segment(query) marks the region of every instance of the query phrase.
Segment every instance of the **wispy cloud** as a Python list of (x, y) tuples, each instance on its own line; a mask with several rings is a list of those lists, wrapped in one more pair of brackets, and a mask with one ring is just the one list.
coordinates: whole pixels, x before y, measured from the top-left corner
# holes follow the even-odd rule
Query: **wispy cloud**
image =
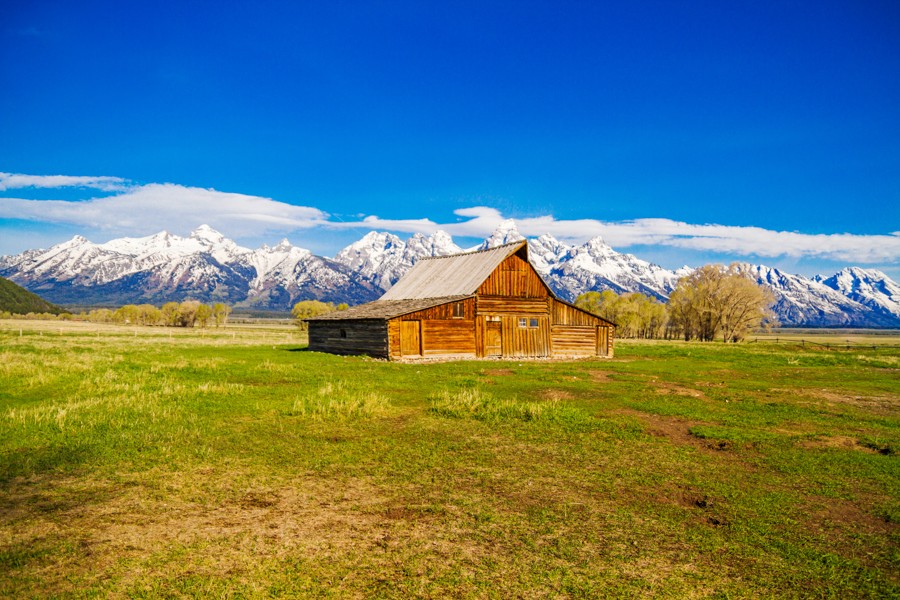
[(5, 191), (10, 189), (31, 188), (53, 188), (76, 187), (95, 189), (103, 191), (124, 191), (130, 187), (128, 180), (119, 177), (99, 176), (34, 175), (16, 174), (0, 172), (0, 191)]
[(204, 222), (233, 236), (260, 235), (269, 232), (287, 232), (326, 224), (327, 214), (315, 208), (292, 205), (267, 198), (171, 184), (140, 185), (117, 195), (80, 201), (36, 200), (13, 198), (0, 198), (0, 217), (60, 224), (66, 224), (132, 234), (152, 233), (164, 229), (177, 231), (191, 228)]
[[(71, 225), (126, 234), (145, 235), (162, 230), (185, 231), (205, 222), (233, 237), (262, 235), (314, 229), (375, 229), (409, 233), (429, 233), (442, 229), (454, 236), (479, 238), (489, 236), (508, 216), (493, 207), (477, 206), (456, 210), (457, 221), (443, 223), (427, 218), (387, 219), (372, 215), (348, 223), (331, 219), (327, 213), (315, 207), (298, 206), (268, 198), (172, 184), (135, 185), (124, 179), (114, 177), (32, 176), (0, 173), (0, 190), (27, 188), (81, 187), (119, 193), (103, 197), (76, 201), (0, 198), (0, 218), (22, 219), (37, 222)], [(580, 243), (599, 235), (618, 250), (638, 245), (682, 249), (742, 257), (821, 259), (853, 263), (878, 264), (900, 264), (900, 232), (866, 235), (839, 233), (814, 234), (774, 230), (751, 226), (687, 223), (664, 218), (652, 218), (610, 222), (594, 219), (558, 219), (550, 215), (515, 219), (519, 231), (528, 238), (548, 234), (568, 243)]]

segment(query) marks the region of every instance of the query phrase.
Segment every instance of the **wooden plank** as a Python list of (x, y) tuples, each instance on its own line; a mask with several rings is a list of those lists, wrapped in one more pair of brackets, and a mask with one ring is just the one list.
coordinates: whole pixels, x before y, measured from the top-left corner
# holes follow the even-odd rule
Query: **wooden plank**
[(509, 297), (541, 297), (545, 298), (550, 296), (549, 290), (531, 264), (517, 253), (505, 259), (487, 278), (479, 287), (477, 293), (481, 295), (497, 295)]
[(475, 355), (476, 350), (475, 341), (475, 326), (474, 321), (458, 320), (438, 320), (434, 321), (422, 321), (422, 350), (424, 355)]
[[(475, 316), (475, 298), (469, 298), (464, 300), (455, 302), (451, 302), (405, 315), (399, 318), (402, 320), (436, 320), (463, 319), (474, 320)], [(457, 317), (455, 311), (455, 304), (461, 304), (463, 311), (462, 317)]]
[(502, 345), (502, 331), (501, 322), (497, 321), (487, 321), (485, 324), (484, 339), (484, 356), (498, 356), (502, 355), (503, 346)]
[[(550, 331), (549, 320), (547, 316), (540, 317), (532, 316), (528, 317), (522, 316), (501, 316), (502, 328), (502, 355), (510, 357), (537, 357), (550, 356)], [(519, 318), (525, 318), (527, 323), (525, 327), (519, 327)], [(532, 319), (538, 322), (536, 327), (530, 327)]]
[(400, 321), (400, 356), (422, 356), (421, 331), (421, 321)]
[(479, 316), (502, 315), (545, 316), (549, 316), (549, 306), (547, 298), (511, 298), (499, 296), (479, 296), (477, 299), (477, 313)]
[(554, 325), (551, 329), (551, 337), (555, 356), (589, 356), (597, 354), (598, 343), (597, 338), (598, 328), (590, 326), (566, 326)]
[(345, 321), (310, 321), (309, 336), (309, 349), (313, 351), (329, 352), (335, 354), (363, 354), (383, 358), (388, 358), (388, 344), (387, 325), (385, 321), (371, 320), (349, 320)]
[(401, 356), (400, 343), (400, 319), (393, 319), (388, 322), (388, 346), (389, 356), (392, 358), (398, 358)]

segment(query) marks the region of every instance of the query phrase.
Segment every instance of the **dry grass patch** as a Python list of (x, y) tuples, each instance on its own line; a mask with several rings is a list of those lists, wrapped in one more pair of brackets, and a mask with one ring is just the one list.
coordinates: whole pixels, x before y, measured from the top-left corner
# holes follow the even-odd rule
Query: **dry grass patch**
[(670, 383), (655, 383), (655, 393), (663, 395), (672, 395), (689, 397), (701, 399), (707, 399), (704, 393), (698, 390)]
[(614, 373), (608, 371), (592, 370), (589, 373), (590, 379), (595, 382), (604, 383), (611, 381), (611, 377)]
[[(41, 477), (11, 481), (0, 507), (3, 552), (28, 556), (53, 545), (78, 543), (71, 551), (58, 553), (40, 568), (46, 591), (57, 593), (76, 592), (74, 581), (93, 586), (110, 577), (129, 577), (152, 575), (156, 561), (181, 547), (205, 547), (209, 550), (197, 554), (189, 567), (164, 558), (165, 570), (156, 574), (163, 576), (181, 568), (214, 576), (230, 570), (247, 570), (266, 560), (283, 558), (296, 552), (338, 557), (359, 548), (373, 545), (378, 536), (378, 508), (388, 501), (384, 493), (371, 483), (358, 479), (325, 480), (320, 477), (301, 477), (277, 486), (234, 489), (234, 474), (220, 472), (206, 477), (213, 491), (206, 497), (192, 500), (179, 491), (178, 479), (185, 476), (170, 474), (155, 483), (130, 485), (85, 477), (57, 479)], [(122, 564), (131, 565), (132, 576), (122, 572)]]
[(538, 398), (552, 402), (557, 402), (561, 400), (566, 400), (574, 398), (574, 395), (570, 392), (566, 390), (552, 389), (541, 390), (538, 394)]
[(488, 376), (510, 376), (515, 374), (514, 370), (507, 368), (494, 368), (492, 369), (486, 369), (482, 370), (482, 374)]

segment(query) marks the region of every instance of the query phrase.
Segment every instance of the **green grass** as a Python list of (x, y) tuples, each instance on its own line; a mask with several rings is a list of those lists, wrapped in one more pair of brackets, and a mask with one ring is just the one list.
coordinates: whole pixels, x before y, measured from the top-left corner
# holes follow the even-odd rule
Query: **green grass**
[(879, 598), (900, 596), (900, 426), (900, 351), (885, 347), (839, 351), (764, 343), (742, 345), (617, 342), (617, 359), (574, 361), (485, 361), (403, 364), (306, 352), (297, 332), (273, 326), (191, 331), (0, 320), (0, 597), (15, 597), (522, 597)]

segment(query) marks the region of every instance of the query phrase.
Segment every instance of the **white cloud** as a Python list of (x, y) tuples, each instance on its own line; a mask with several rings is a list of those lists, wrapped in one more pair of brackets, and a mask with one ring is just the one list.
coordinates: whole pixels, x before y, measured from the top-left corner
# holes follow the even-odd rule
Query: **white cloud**
[(100, 176), (96, 177), (88, 176), (73, 176), (57, 175), (45, 176), (7, 173), (0, 172), (0, 191), (23, 188), (50, 188), (79, 187), (96, 189), (104, 191), (124, 191), (130, 187), (128, 180), (118, 177)]
[(315, 208), (292, 205), (267, 198), (171, 184), (150, 184), (136, 187), (118, 195), (81, 201), (33, 200), (0, 197), (0, 217), (81, 226), (124, 233), (142, 235), (163, 230), (185, 231), (205, 222), (233, 236), (259, 235), (269, 232), (285, 232), (327, 224), (327, 214)]

